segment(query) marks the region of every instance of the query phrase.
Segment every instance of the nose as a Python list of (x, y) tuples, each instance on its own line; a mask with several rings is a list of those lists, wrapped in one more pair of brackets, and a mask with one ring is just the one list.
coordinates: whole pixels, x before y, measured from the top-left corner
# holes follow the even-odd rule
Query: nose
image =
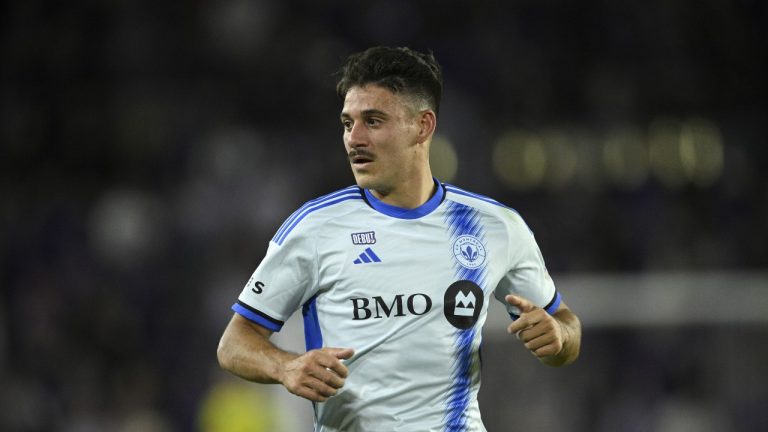
[(350, 148), (365, 146), (368, 144), (367, 130), (363, 124), (359, 122), (354, 122), (350, 130), (346, 131), (345, 136), (347, 144)]

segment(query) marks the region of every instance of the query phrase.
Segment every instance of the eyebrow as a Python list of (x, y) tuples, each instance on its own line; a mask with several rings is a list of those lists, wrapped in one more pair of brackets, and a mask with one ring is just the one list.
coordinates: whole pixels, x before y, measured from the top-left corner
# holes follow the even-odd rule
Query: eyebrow
[[(375, 116), (390, 117), (388, 116), (390, 115), (383, 111), (376, 109), (367, 109), (369, 110), (365, 110), (361, 113), (363, 117), (377, 115)], [(352, 118), (350, 117), (352, 116), (345, 112), (342, 112), (340, 116), (342, 120), (343, 119), (348, 118)]]

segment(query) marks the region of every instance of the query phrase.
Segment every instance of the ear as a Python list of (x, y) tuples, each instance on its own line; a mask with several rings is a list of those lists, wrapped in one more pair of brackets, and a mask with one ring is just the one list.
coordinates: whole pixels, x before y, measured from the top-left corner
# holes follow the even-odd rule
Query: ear
[(419, 115), (419, 128), (418, 143), (422, 143), (430, 139), (434, 132), (436, 128), (436, 116), (433, 110), (424, 110)]

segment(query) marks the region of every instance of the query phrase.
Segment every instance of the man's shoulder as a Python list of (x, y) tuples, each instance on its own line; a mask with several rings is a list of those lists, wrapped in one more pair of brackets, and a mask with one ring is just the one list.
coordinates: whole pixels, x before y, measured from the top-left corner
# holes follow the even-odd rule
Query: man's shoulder
[(363, 195), (361, 189), (357, 186), (349, 186), (307, 201), (289, 216), (280, 227), (271, 241), (281, 245), (289, 236), (304, 232), (310, 232), (331, 218), (338, 216), (349, 211), (350, 207), (363, 202)]
[(453, 185), (445, 183), (444, 185), (446, 192), (446, 198), (454, 202), (470, 207), (487, 216), (501, 220), (506, 225), (522, 225), (527, 227), (521, 215), (514, 208), (510, 207), (503, 203), (485, 195), (469, 191)]
[(516, 210), (492, 198), (485, 195), (469, 191), (451, 184), (445, 183), (444, 185), (447, 198), (465, 205), (470, 206), (482, 211), (503, 213), (511, 211), (517, 214)]

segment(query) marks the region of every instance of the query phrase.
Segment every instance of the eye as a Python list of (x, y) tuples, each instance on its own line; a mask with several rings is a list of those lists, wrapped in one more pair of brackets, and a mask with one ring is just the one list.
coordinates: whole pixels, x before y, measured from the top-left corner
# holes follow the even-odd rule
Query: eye
[(374, 127), (379, 125), (382, 123), (380, 119), (376, 118), (367, 118), (366, 120), (366, 124), (369, 126)]
[(341, 122), (343, 126), (346, 131), (350, 131), (352, 127), (353, 123), (352, 121), (348, 119), (345, 119), (341, 121)]

